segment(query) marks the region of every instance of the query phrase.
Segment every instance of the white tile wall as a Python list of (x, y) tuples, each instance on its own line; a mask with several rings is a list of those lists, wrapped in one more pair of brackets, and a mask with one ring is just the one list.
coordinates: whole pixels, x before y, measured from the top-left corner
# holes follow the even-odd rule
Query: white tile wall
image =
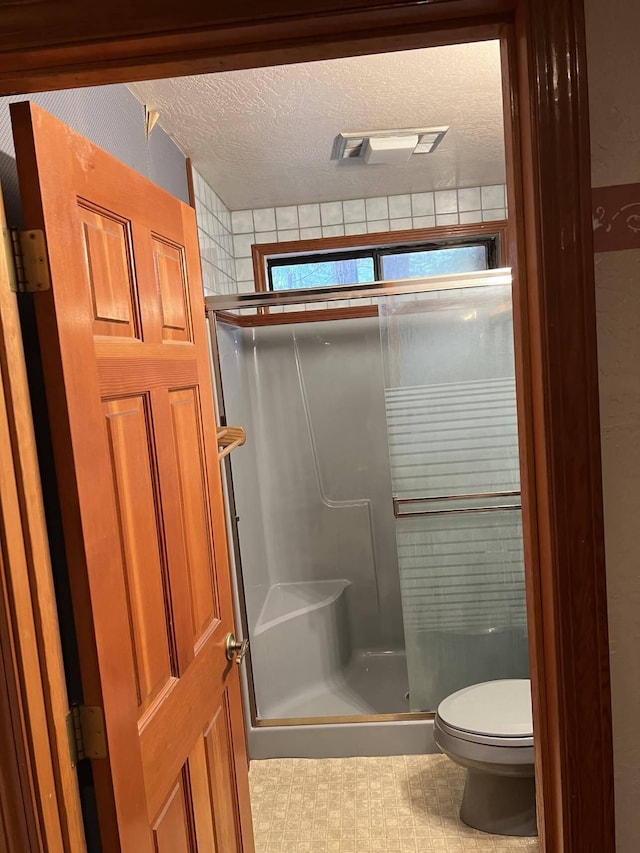
[(330, 202), (320, 204), (321, 222), (323, 226), (329, 226), (341, 224), (343, 223), (343, 211), (341, 202)]
[(243, 210), (241, 211), (234, 211), (232, 214), (232, 227), (233, 233), (247, 233), (254, 230), (253, 215), (252, 210)]
[(411, 196), (412, 217), (420, 216), (431, 215), (435, 214), (434, 199), (434, 193), (416, 193)]
[(505, 186), (494, 185), (441, 191), (308, 204), (275, 208), (235, 211), (231, 214), (236, 270), (237, 290), (247, 292), (254, 289), (251, 244), (313, 239), (323, 237), (361, 234), (500, 220), (506, 218)]
[(496, 209), (505, 206), (505, 190), (504, 186), (499, 185), (495, 186), (487, 186), (481, 188), (481, 193), (482, 209)]
[(389, 218), (389, 214), (388, 197), (373, 197), (365, 200), (365, 209), (367, 221), (377, 221), (387, 219)]
[(289, 230), (299, 227), (297, 206), (287, 206), (284, 207), (275, 208), (277, 229), (279, 230)]
[(404, 195), (389, 196), (388, 201), (389, 217), (393, 219), (411, 217), (411, 197), (408, 193)]
[(481, 188), (477, 187), (473, 188), (467, 188), (458, 190), (458, 211), (463, 212), (472, 211), (481, 209)]
[(458, 199), (456, 190), (434, 192), (436, 214), (456, 214), (458, 211)]
[[(234, 238), (232, 228), (232, 214), (221, 199), (198, 172), (194, 168), (193, 177), (196, 215), (202, 266), (203, 283), (205, 295), (236, 292), (235, 252), (234, 240), (240, 240), (239, 235)], [(255, 243), (254, 233), (245, 235), (245, 242)], [(250, 210), (251, 227), (253, 230), (253, 218)], [(243, 244), (242, 252), (246, 251)]]
[(345, 223), (361, 222), (365, 220), (365, 203), (363, 199), (356, 199), (342, 202)]
[[(320, 205), (316, 203), (317, 204), (310, 204), (300, 205), (298, 208), (298, 215), (300, 228), (315, 227), (320, 226), (321, 222)], [(257, 214), (260, 211), (256, 211)]]

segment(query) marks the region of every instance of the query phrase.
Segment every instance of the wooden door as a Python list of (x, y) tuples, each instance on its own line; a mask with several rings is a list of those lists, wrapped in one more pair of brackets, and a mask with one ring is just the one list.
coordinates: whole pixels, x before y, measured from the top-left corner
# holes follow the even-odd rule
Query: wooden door
[(197, 239), (194, 211), (32, 104), (13, 104), (12, 111), (25, 228), (45, 230), (52, 287), (34, 297), (46, 384), (86, 705), (103, 706), (109, 758), (92, 761), (100, 826), (105, 853), (252, 852), (246, 753), (237, 665), (227, 662), (224, 645), (227, 633), (233, 631), (233, 610)]

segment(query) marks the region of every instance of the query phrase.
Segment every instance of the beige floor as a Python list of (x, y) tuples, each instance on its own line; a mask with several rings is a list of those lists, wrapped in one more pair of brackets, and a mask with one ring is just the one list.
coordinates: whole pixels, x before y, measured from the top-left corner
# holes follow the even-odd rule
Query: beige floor
[(283, 759), (252, 762), (250, 778), (257, 853), (371, 853), (492, 853), (496, 851), (525, 851), (537, 853), (538, 845), (536, 839), (517, 839), (483, 834), (467, 827), (458, 819), (458, 808), (462, 793), (464, 773), (443, 755), (369, 758), (325, 759), (321, 760)]

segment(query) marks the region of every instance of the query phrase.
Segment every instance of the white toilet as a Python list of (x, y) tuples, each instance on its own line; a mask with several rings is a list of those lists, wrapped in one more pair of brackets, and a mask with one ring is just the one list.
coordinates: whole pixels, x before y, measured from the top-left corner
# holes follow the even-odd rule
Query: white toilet
[(459, 817), (469, 826), (489, 833), (518, 836), (533, 836), (537, 834), (536, 818), (533, 739), (530, 681), (525, 679), (486, 682), (462, 689), (443, 700), (438, 708), (434, 724), (435, 741), (443, 753), (468, 771)]

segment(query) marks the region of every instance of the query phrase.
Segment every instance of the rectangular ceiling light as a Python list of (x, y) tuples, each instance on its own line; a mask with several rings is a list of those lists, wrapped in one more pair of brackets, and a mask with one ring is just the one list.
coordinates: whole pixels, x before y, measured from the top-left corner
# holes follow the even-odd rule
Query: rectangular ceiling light
[(418, 143), (418, 135), (385, 137), (379, 138), (373, 137), (368, 139), (366, 143), (363, 156), (366, 163), (370, 165), (383, 164), (389, 165), (408, 162)]
[[(390, 151), (394, 144), (404, 152), (413, 142), (413, 146), (406, 157), (401, 159), (387, 160), (383, 162), (406, 162), (412, 155), (431, 153), (439, 146), (448, 130), (448, 126), (425, 128), (411, 128), (392, 130), (341, 133), (335, 138), (331, 158), (335, 160), (343, 160), (347, 159), (358, 160), (373, 164), (382, 162), (376, 158), (376, 154), (384, 149)], [(395, 140), (395, 143), (384, 142), (384, 140)]]

